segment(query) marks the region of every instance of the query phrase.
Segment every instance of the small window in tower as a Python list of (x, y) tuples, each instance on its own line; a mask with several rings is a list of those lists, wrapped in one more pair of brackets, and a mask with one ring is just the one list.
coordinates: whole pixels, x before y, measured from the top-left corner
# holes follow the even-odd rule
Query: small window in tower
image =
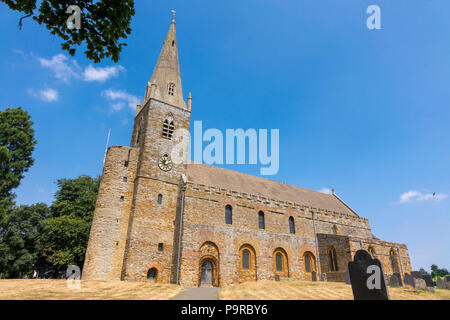
[(159, 243), (158, 246), (158, 251), (161, 252), (163, 251), (163, 243)]
[(162, 136), (171, 140), (174, 132), (174, 122), (172, 117), (169, 117), (164, 121), (163, 126)]
[(125, 167), (128, 167), (129, 161), (125, 161), (124, 164)]
[(163, 196), (160, 194), (158, 196), (158, 200), (157, 201), (160, 206), (162, 203)]
[(172, 48), (175, 44), (175, 41), (173, 39), (172, 44)]
[(124, 200), (124, 196), (121, 196), (120, 199), (121, 202), (125, 201)]
[(170, 96), (174, 96), (175, 85), (174, 83), (170, 83), (168, 87), (168, 93)]
[(337, 235), (337, 229), (336, 225), (333, 225), (332, 230), (333, 228), (333, 234), (336, 235)]
[(127, 183), (126, 182), (128, 181), (127, 178), (128, 177), (123, 177), (123, 182)]

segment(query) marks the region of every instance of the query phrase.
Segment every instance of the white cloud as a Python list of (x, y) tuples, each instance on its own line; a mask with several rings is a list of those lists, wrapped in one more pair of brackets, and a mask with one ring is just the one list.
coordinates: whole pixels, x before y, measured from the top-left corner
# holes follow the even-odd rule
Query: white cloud
[(27, 54), (24, 51), (16, 49), (12, 49), (12, 52), (23, 57), (25, 59), (27, 58)]
[(411, 190), (400, 195), (399, 202), (400, 203), (425, 202), (423, 201), (440, 201), (448, 197), (448, 195), (447, 194), (439, 193), (432, 193), (427, 190), (422, 191), (424, 192), (419, 191)]
[(77, 71), (79, 68), (78, 64), (74, 60), (70, 61), (64, 54), (60, 54), (53, 56), (50, 60), (42, 58), (37, 58), (42, 66), (51, 70), (56, 78), (64, 81), (65, 82), (70, 82), (70, 80), (74, 78), (76, 79), (81, 78)]
[(46, 102), (51, 102), (58, 101), (59, 97), (59, 93), (56, 89), (48, 88), (46, 89), (40, 90), (28, 89), (28, 93), (32, 96)]
[[(65, 54), (57, 54), (50, 59), (38, 58), (39, 61), (42, 67), (50, 69), (56, 78), (62, 80), (67, 83), (74, 79), (80, 79), (87, 82), (94, 82), (92, 81), (104, 82), (113, 77), (117, 77), (120, 72), (126, 71), (126, 69), (120, 65), (107, 67), (95, 67), (92, 65), (87, 66), (83, 71), (75, 60), (71, 60)], [(17, 54), (21, 54), (18, 51)]]
[(319, 190), (317, 191), (319, 192), (327, 194), (332, 194), (332, 190), (328, 188), (324, 188), (326, 187), (322, 188)]
[(125, 91), (121, 90), (115, 90), (109, 89), (103, 91), (102, 94), (106, 98), (111, 101), (114, 101), (115, 103), (110, 104), (110, 107), (112, 112), (116, 112), (121, 110), (127, 107), (133, 111), (134, 112), (139, 101), (139, 99), (135, 96), (130, 94)]
[(84, 69), (83, 77), (84, 81), (89, 81), (87, 82), (95, 81), (104, 82), (110, 78), (115, 77), (117, 77), (120, 71), (125, 71), (125, 68), (121, 66), (116, 66), (100, 68), (96, 68), (91, 65), (90, 65)]

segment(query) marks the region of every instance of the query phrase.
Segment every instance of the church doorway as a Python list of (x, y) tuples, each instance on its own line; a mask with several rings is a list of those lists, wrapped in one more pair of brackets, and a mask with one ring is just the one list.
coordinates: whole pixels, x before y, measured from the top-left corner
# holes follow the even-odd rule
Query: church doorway
[(206, 260), (202, 263), (201, 270), (201, 277), (200, 286), (212, 286), (213, 284), (213, 264), (210, 260)]
[(152, 268), (148, 271), (147, 276), (147, 280), (151, 282), (156, 282), (157, 278), (157, 273), (158, 273), (156, 268)]

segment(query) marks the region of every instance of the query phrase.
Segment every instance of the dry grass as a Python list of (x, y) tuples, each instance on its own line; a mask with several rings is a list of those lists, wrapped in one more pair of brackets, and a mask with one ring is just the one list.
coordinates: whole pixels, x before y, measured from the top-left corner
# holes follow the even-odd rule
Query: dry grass
[[(343, 283), (323, 282), (289, 281), (273, 282), (275, 281), (261, 281), (228, 286), (222, 289), (219, 294), (220, 299), (229, 300), (353, 300), (353, 296), (351, 286)], [(434, 293), (421, 290), (415, 290), (411, 288), (388, 288), (391, 300), (450, 300), (450, 290), (446, 290), (436, 289)]]
[(169, 284), (158, 284), (146, 282), (97, 281), (81, 281), (81, 289), (77, 290), (68, 289), (66, 280), (0, 280), (0, 300), (100, 300), (168, 300), (184, 290), (180, 286)]

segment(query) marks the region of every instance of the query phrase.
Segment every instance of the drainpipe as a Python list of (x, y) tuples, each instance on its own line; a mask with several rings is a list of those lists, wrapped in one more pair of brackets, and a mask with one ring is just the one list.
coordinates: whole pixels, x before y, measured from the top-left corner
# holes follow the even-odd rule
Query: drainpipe
[(322, 277), (320, 265), (319, 253), (317, 240), (316, 229), (315, 225), (314, 212), (311, 211), (313, 223), (314, 237), (315, 241), (315, 245), (317, 257), (317, 264), (318, 268), (319, 280), (322, 281)]
[(185, 193), (185, 189), (184, 188), (181, 190), (182, 194), (180, 212), (180, 221), (179, 234), (178, 249), (177, 268), (177, 273), (176, 284), (179, 284), (180, 261), (181, 251), (182, 231), (183, 224), (184, 204)]

